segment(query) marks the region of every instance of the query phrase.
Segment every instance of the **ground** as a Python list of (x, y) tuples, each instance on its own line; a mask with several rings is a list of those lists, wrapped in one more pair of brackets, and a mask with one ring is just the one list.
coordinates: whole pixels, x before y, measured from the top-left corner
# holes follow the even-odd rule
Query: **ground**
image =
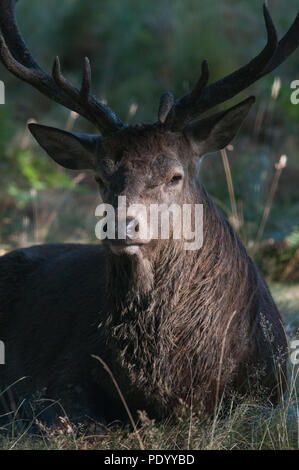
[[(70, 426), (64, 421), (59, 422), (56, 430), (52, 432), (46, 429), (41, 429), (39, 435), (31, 435), (28, 428), (24, 428), (23, 432), (15, 435), (13, 429), (10, 436), (0, 436), (0, 449), (103, 449), (107, 450), (120, 449), (126, 450), (143, 448), (152, 450), (215, 449), (299, 449), (299, 365), (290, 365), (290, 396), (275, 410), (261, 406), (252, 402), (243, 403), (233, 410), (224, 419), (217, 415), (211, 423), (203, 422), (199, 417), (192, 414), (189, 410), (179, 423), (175, 424), (168, 422), (157, 424), (141, 413), (137, 435), (130, 427), (123, 428), (116, 423), (103, 435), (98, 427), (83, 432)], [(282, 314), (290, 344), (294, 340), (299, 338), (299, 285), (272, 284), (271, 290)]]

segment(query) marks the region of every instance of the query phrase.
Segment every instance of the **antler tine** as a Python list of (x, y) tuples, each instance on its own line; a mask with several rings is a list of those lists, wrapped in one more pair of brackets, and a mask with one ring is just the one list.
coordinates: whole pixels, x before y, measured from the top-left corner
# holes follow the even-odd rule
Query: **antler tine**
[(15, 5), (17, 0), (1, 0), (0, 27), (1, 33), (5, 39), (8, 48), (15, 60), (21, 63), (25, 66), (32, 69), (37, 69), (41, 70), (39, 66), (34, 59), (26, 45), (20, 32), (17, 23), (15, 13)]
[(274, 55), (264, 70), (261, 76), (263, 76), (271, 72), (276, 68), (289, 56), (294, 52), (299, 45), (299, 13), (298, 13), (293, 23), (288, 31), (279, 42), (277, 49)]
[(26, 46), (18, 27), (15, 15), (15, 6), (16, 0), (1, 0), (0, 25), (0, 58), (7, 69), (19, 78), (29, 83), (51, 99), (76, 112), (95, 124), (100, 129), (102, 133), (110, 133), (121, 129), (124, 125), (112, 110), (90, 93), (91, 74), (89, 60), (85, 58), (84, 70), (82, 84), (80, 90), (75, 87), (67, 80), (62, 75), (58, 56), (56, 59), (53, 68), (52, 76), (43, 71), (37, 63)]
[[(267, 33), (267, 43), (263, 50), (252, 60), (246, 65), (222, 79), (207, 86), (205, 80), (207, 83), (208, 72), (202, 72), (201, 78), (192, 92), (184, 96), (176, 102), (168, 116), (166, 123), (175, 129), (184, 127), (187, 123), (197, 118), (203, 112), (213, 107), (230, 99), (240, 92), (248, 87), (261, 77), (267, 66), (275, 55), (277, 48), (278, 41), (275, 27), (266, 4), (264, 4), (263, 11)], [(208, 65), (203, 63), (203, 70)], [(200, 96), (197, 91), (197, 88), (200, 88)], [(189, 110), (185, 109), (189, 106)]]
[(202, 63), (201, 75), (191, 94), (192, 95), (200, 97), (201, 94), (204, 87), (207, 85), (209, 77), (209, 71), (207, 59), (206, 61), (205, 59)]
[(79, 95), (79, 90), (74, 87), (63, 75), (61, 71), (61, 67), (59, 58), (57, 55), (54, 61), (52, 72), (52, 76), (58, 86), (67, 94), (74, 99), (77, 99)]
[(172, 93), (171, 92), (167, 92), (161, 95), (160, 102), (158, 113), (158, 119), (160, 123), (160, 124), (164, 124), (165, 121), (174, 103), (174, 98)]
[(40, 70), (34, 70), (34, 72), (30, 69), (15, 60), (13, 56), (7, 46), (3, 36), (0, 31), (0, 57), (2, 61), (6, 68), (16, 76), (28, 82), (35, 86), (40, 78)]
[(211, 84), (204, 89), (202, 95), (198, 111), (201, 113), (213, 107), (230, 99), (247, 88), (264, 75), (267, 66), (275, 56), (278, 46), (278, 41), (276, 29), (273, 22), (266, 3), (263, 5), (263, 11), (267, 33), (267, 44), (258, 56), (257, 56), (246, 65), (220, 80)]
[(80, 91), (80, 95), (83, 100), (84, 101), (88, 102), (91, 86), (91, 69), (90, 62), (88, 58), (89, 57), (85, 57), (84, 65), (84, 69), (82, 82)]
[(165, 125), (174, 129), (178, 128), (179, 129), (184, 127), (187, 123), (191, 121), (198, 116), (198, 111), (197, 111), (200, 101), (202, 93), (204, 89), (208, 82), (209, 76), (209, 71), (207, 59), (202, 62), (201, 75), (194, 88), (190, 93), (185, 95), (180, 99), (176, 101), (174, 105), (171, 109), (165, 121)]
[(89, 59), (85, 56), (84, 69), (82, 83), (80, 91), (67, 80), (63, 75), (61, 71), (61, 67), (59, 57), (57, 56), (54, 61), (52, 73), (53, 78), (55, 81), (65, 92), (67, 94), (74, 99), (78, 100), (83, 103), (86, 102), (88, 103), (90, 93), (91, 79), (91, 71)]

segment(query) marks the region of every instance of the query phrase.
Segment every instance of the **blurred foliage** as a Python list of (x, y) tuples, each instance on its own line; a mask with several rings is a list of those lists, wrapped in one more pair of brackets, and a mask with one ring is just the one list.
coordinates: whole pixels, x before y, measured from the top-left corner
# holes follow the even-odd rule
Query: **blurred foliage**
[[(93, 92), (108, 103), (124, 120), (130, 119), (132, 123), (155, 121), (160, 95), (169, 89), (178, 97), (190, 90), (199, 76), (201, 60), (208, 58), (212, 80), (216, 80), (247, 62), (265, 45), (265, 29), (262, 12), (262, 0), (162, 0), (153, 3), (143, 0), (54, 0), (43, 2), (36, 0), (18, 0), (17, 11), (20, 27), (30, 49), (45, 70), (50, 71), (55, 56), (59, 55), (65, 76), (76, 84), (80, 83), (84, 56), (91, 59)], [(92, 240), (95, 222), (93, 213), (96, 204), (97, 190), (88, 173), (78, 180), (75, 173), (61, 169), (48, 159), (32, 140), (26, 128), (28, 119), (63, 128), (73, 125), (76, 131), (94, 132), (93, 127), (83, 119), (72, 120), (69, 111), (52, 102), (12, 76), (1, 66), (0, 77), (6, 85), (6, 105), (0, 108), (0, 250), (45, 241)], [(234, 150), (228, 153), (240, 219), (239, 234), (250, 249), (254, 242), (263, 213), (275, 171), (275, 164), (283, 153), (288, 156), (287, 166), (283, 171), (263, 236), (264, 241), (283, 241), (286, 247), (282, 253), (289, 253), (288, 263), (299, 246), (298, 224), (299, 216), (299, 162), (298, 141), (299, 107), (290, 103), (290, 83), (298, 77), (298, 51), (276, 71), (233, 100), (227, 106), (250, 94), (257, 95), (257, 103), (234, 145)], [(221, 157), (218, 153), (209, 157), (203, 162), (200, 175), (219, 207), (229, 218), (232, 212)], [(298, 0), (288, 0), (287, 6), (282, 0), (270, 0), (269, 5), (280, 36), (289, 28), (297, 13)], [(274, 77), (279, 77), (281, 85), (277, 97), (271, 96)], [(271, 270), (261, 255), (257, 257), (263, 270), (271, 274)], [(136, 114), (132, 117), (128, 114), (131, 104), (137, 104)], [(273, 258), (280, 264), (284, 255), (278, 250)]]

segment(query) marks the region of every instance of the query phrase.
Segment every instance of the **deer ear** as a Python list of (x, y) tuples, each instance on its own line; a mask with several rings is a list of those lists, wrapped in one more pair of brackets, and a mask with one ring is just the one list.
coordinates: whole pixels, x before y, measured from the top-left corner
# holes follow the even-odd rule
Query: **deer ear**
[(252, 96), (235, 106), (231, 108), (195, 122), (186, 127), (183, 131), (184, 135), (189, 141), (196, 156), (200, 156), (225, 148), (236, 135), (243, 121), (247, 115), (252, 105), (255, 101), (255, 97)]
[(96, 148), (99, 141), (100, 137), (96, 135), (73, 133), (51, 127), (35, 124), (29, 124), (28, 126), (30, 131), (41, 147), (47, 152), (50, 157), (63, 167), (76, 170), (83, 169), (94, 169), (96, 162)]

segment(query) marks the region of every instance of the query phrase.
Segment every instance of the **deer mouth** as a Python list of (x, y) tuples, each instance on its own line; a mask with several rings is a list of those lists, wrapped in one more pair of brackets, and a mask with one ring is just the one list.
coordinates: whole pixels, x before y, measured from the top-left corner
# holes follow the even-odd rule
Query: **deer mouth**
[(140, 248), (148, 243), (148, 241), (135, 240), (127, 239), (110, 239), (112, 240), (105, 239), (107, 240), (103, 240), (103, 245), (109, 247), (110, 250), (115, 254), (119, 255), (124, 254), (131, 255), (138, 254), (140, 250)]

